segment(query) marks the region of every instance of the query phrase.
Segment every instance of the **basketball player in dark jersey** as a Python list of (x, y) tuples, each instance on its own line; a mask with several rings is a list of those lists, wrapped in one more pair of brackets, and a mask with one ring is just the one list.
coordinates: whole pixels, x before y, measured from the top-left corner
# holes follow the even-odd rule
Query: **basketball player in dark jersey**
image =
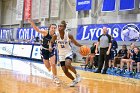
[[(39, 33), (41, 33), (43, 37), (43, 39), (41, 47), (41, 53), (43, 61), (45, 65), (49, 72), (50, 71), (52, 70), (53, 76), (53, 81), (58, 84), (59, 82), (60, 84), (58, 77), (57, 79), (57, 75), (56, 60), (56, 54), (55, 56), (56, 52), (55, 48), (53, 48), (53, 49), (50, 53), (49, 48), (49, 43), (52, 38), (52, 37), (55, 33), (56, 28), (56, 24), (51, 24), (49, 28), (49, 30), (40, 30), (30, 19), (29, 22), (36, 32), (37, 31)], [(50, 47), (55, 47), (54, 44)]]

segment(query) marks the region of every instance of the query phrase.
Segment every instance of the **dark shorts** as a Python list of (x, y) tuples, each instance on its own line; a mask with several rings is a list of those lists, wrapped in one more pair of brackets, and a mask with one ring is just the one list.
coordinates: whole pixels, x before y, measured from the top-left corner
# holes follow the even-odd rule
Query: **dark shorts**
[(114, 60), (114, 58), (117, 54), (117, 51), (115, 50), (111, 50), (110, 53), (109, 60)]
[(133, 60), (137, 63), (138, 62), (140, 62), (140, 60)]
[[(60, 63), (61, 67), (64, 66), (65, 66), (65, 61), (61, 61)], [(72, 61), (72, 58), (70, 57), (66, 57), (65, 60), (68, 59)]]
[[(41, 55), (43, 59), (48, 60), (50, 60), (48, 59), (54, 55), (56, 55), (56, 58), (57, 58), (57, 50), (55, 49), (52, 50), (52, 52), (49, 52), (49, 50), (41, 49)], [(57, 60), (57, 59), (56, 59), (56, 60)]]
[(41, 55), (42, 59), (49, 60), (49, 56), (50, 58), (49, 54), (50, 54), (49, 50), (41, 49)]

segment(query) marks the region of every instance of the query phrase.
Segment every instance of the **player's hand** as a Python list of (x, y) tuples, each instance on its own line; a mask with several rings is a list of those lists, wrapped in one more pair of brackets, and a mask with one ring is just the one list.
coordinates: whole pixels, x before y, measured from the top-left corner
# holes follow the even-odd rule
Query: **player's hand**
[(109, 49), (106, 53), (106, 55), (109, 55), (110, 53)]

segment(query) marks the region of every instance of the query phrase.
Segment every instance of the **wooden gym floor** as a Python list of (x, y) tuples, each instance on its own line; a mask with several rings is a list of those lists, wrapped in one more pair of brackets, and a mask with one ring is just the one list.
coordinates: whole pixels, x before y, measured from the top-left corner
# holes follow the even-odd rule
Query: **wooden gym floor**
[[(69, 87), (69, 85), (71, 82), (71, 80), (66, 77), (63, 73), (61, 69), (62, 68), (58, 66), (58, 75), (61, 81), (61, 84), (59, 85), (54, 84), (50, 78), (50, 74), (49, 73), (46, 69), (44, 65), (36, 62), (32, 62), (29, 60), (13, 58), (5, 57), (1, 57), (0, 55), (0, 93), (140, 93), (140, 80), (133, 79), (120, 77), (108, 75), (98, 74), (95, 73), (82, 70), (76, 70), (81, 74), (82, 80), (82, 81), (75, 86), (77, 87)], [(79, 64), (73, 64), (79, 66), (81, 65)]]

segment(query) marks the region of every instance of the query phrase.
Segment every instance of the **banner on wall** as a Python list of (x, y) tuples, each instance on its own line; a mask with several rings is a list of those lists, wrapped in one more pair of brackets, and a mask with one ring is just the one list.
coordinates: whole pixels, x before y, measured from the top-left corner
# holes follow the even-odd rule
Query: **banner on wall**
[(103, 12), (107, 12), (114, 11), (115, 10), (116, 0), (103, 0), (102, 9)]
[(51, 0), (51, 10), (50, 17), (59, 17), (60, 9), (60, 0)]
[(0, 54), (7, 55), (12, 55), (13, 51), (12, 53), (13, 48), (13, 44), (5, 44), (1, 43), (0, 46)]
[(15, 56), (24, 57), (28, 57), (29, 59), (31, 55), (32, 45), (20, 45), (16, 44), (14, 45), (13, 54), (11, 55)]
[(131, 10), (135, 9), (135, 0), (120, 0), (120, 10)]
[(40, 8), (40, 0), (32, 0), (32, 7), (31, 12), (32, 16), (31, 14), (32, 18), (33, 19), (39, 19), (40, 17), (40, 10), (39, 12)]
[(90, 10), (91, 9), (92, 1), (93, 0), (76, 0), (76, 11), (86, 10)]
[(31, 18), (31, 10), (32, 4), (32, 0), (24, 0), (24, 20), (27, 20)]
[[(40, 40), (42, 37), (42, 35), (34, 30), (33, 28), (18, 28), (17, 31), (17, 39), (32, 39), (34, 37), (39, 37)], [(40, 27), (41, 30), (47, 30), (47, 27)]]
[(16, 20), (22, 20), (23, 12), (23, 10), (24, 0), (17, 0), (16, 11), (17, 9), (16, 14)]
[(12, 40), (13, 38), (13, 29), (7, 28), (0, 28), (0, 39), (3, 40)]
[(49, 11), (50, 7), (49, 9), (50, 0), (41, 0), (41, 2), (40, 6), (41, 4), (40, 9), (40, 18), (49, 18)]
[(108, 34), (112, 35), (116, 41), (140, 41), (140, 23), (133, 23), (129, 24), (125, 23), (126, 24), (121, 23), (123, 24), (99, 24), (83, 25), (79, 25), (77, 29), (77, 33), (76, 38), (78, 40), (97, 40), (100, 35), (102, 34), (102, 30), (103, 26), (106, 26), (108, 30)]

